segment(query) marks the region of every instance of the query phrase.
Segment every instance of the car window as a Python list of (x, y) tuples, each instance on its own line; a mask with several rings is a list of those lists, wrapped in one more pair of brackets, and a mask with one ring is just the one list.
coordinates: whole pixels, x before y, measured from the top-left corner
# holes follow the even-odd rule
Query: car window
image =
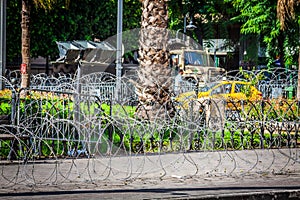
[(218, 82), (215, 82), (207, 84), (201, 88), (201, 92), (206, 92), (214, 87), (220, 83)]
[(185, 52), (184, 54), (185, 60), (185, 64), (199, 65), (203, 65), (205, 66), (207, 65), (204, 55), (199, 52)]
[(224, 93), (225, 89), (224, 90), (224, 85), (219, 85), (221, 86), (216, 87), (212, 90), (211, 95), (222, 94)]
[(212, 90), (211, 95), (224, 94), (229, 94), (231, 91), (231, 84), (223, 84), (225, 85), (221, 85), (217, 87), (216, 87)]
[(204, 87), (201, 87), (200, 92), (207, 92), (209, 89), (210, 88), (206, 86), (202, 86)]
[(224, 87), (225, 91), (223, 92), (226, 94), (230, 94), (231, 92), (232, 85), (230, 84), (225, 84)]

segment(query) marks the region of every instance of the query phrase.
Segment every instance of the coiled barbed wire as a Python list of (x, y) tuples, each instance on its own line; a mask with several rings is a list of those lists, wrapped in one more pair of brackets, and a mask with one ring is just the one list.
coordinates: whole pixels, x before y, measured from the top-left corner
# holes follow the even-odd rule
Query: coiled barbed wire
[[(299, 127), (299, 102), (293, 99), (281, 98), (266, 98), (260, 101), (252, 102), (247, 102), (241, 110), (227, 110), (227, 101), (210, 99), (204, 100), (195, 99), (190, 101), (188, 107), (179, 104), (175, 105), (177, 112), (170, 120), (164, 121), (159, 118), (154, 122), (145, 121), (135, 118), (134, 113), (138, 101), (134, 87), (129, 77), (124, 77), (122, 81), (122, 98), (114, 99), (115, 76), (108, 74), (97, 73), (77, 79), (61, 78), (62, 79), (49, 78), (43, 75), (35, 76), (32, 88), (24, 89), (26, 97), (22, 97), (20, 91), (6, 77), (1, 79), (8, 88), (6, 98), (1, 98), (1, 115), (5, 117), (0, 125), (0, 150), (1, 154), (0, 177), (2, 188), (10, 188), (19, 185), (38, 185), (74, 183), (92, 183), (111, 180), (127, 180), (177, 178), (181, 179), (192, 178), (196, 179), (205, 176), (243, 176), (265, 174), (287, 174), (299, 173)], [(229, 75), (226, 80), (233, 80), (242, 79), (237, 72), (235, 77)], [(230, 102), (235, 108), (240, 108), (240, 102)], [(263, 94), (268, 94), (267, 90), (263, 90)], [(187, 83), (189, 89), (194, 88)], [(276, 94), (277, 97), (285, 94)], [(286, 80), (286, 85), (291, 80)]]

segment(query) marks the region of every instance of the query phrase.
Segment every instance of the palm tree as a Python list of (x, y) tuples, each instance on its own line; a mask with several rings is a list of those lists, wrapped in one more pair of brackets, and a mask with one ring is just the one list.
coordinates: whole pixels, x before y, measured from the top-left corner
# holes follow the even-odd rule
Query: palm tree
[[(287, 27), (288, 29), (288, 22), (292, 20), (295, 20), (295, 9), (298, 5), (299, 7), (300, 0), (278, 0), (277, 3), (277, 16), (280, 22), (281, 27), (284, 31)], [(298, 67), (298, 77), (297, 92), (296, 97), (299, 102), (300, 100), (300, 46), (299, 48)]]
[[(45, 0), (22, 0), (22, 5), (21, 18), (22, 18), (21, 22), (21, 26), (22, 34), (21, 41), (22, 65), (26, 66), (22, 72), (21, 88), (29, 87), (30, 81), (31, 64), (30, 61), (30, 14), (31, 8), (32, 6), (36, 6), (45, 9), (51, 9), (54, 4), (57, 3), (57, 0), (51, 0), (53, 1)], [(70, 0), (66, 0), (66, 5), (68, 5)]]
[(137, 118), (147, 120), (153, 121), (158, 118), (160, 119), (164, 119), (172, 117), (174, 113), (173, 107), (171, 101), (170, 91), (171, 81), (171, 71), (169, 68), (169, 53), (167, 50), (168, 33), (167, 28), (168, 23), (167, 0), (141, 0), (142, 6), (142, 10), (141, 23), (139, 55), (140, 67), (138, 74), (137, 92), (139, 99), (139, 104), (136, 113)]

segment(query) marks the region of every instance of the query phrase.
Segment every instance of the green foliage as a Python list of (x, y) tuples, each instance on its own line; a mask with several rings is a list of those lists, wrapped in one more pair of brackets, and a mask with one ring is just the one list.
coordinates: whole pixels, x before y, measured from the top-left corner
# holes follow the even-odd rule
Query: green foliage
[[(290, 28), (281, 32), (279, 22), (276, 16), (276, 11), (277, 1), (259, 0), (250, 1), (240, 0), (206, 1), (191, 1), (173, 0), (168, 2), (169, 14), (169, 28), (176, 31), (183, 28), (183, 20), (186, 13), (190, 16), (187, 21), (188, 23), (192, 15), (194, 17), (193, 22), (198, 28), (193, 31), (186, 32), (200, 43), (202, 39), (221, 38), (229, 38), (237, 44), (239, 38), (229, 35), (228, 29), (234, 24), (241, 24), (241, 33), (257, 37), (261, 47), (266, 47), (269, 58), (268, 62), (270, 66), (277, 55), (283, 55), (284, 61), (286, 66), (296, 65), (298, 63), (299, 29), (299, 17), (289, 23)], [(99, 1), (89, 0), (84, 0), (70, 1), (67, 8), (65, 0), (57, 0), (50, 11), (39, 7), (33, 7), (31, 14), (31, 53), (32, 57), (42, 56), (53, 60), (57, 58), (58, 53), (56, 41), (80, 40), (92, 40), (96, 38), (104, 40), (111, 36), (116, 34), (117, 22), (117, 0), (103, 0)], [(21, 31), (20, 27), (21, 15), (21, 1), (13, 0), (7, 2), (7, 62), (13, 62), (20, 63), (21, 51)], [(124, 0), (123, 11), (123, 30), (128, 30), (140, 27), (141, 13), (141, 4), (139, 0)], [(248, 59), (257, 61), (257, 52), (247, 48)]]
[(274, 121), (278, 122), (295, 121), (299, 120), (300, 116), (300, 110), (296, 101), (294, 100), (272, 99), (271, 100), (254, 102), (245, 105), (244, 110), (244, 117), (247, 121), (247, 119), (251, 120), (256, 119), (267, 121)]
[(256, 74), (251, 71), (246, 71), (241, 67), (240, 66), (239, 70), (245, 80), (245, 81), (250, 83), (249, 85), (245, 85), (245, 87), (241, 88), (241, 91), (248, 97), (252, 96), (251, 95), (251, 86), (253, 86), (255, 87), (259, 82), (260, 81), (265, 79), (264, 73), (268, 70), (261, 70), (257, 73)]
[(299, 40), (299, 23), (295, 21), (290, 23), (292, 28), (287, 30), (283, 32), (280, 27), (280, 24), (277, 18), (277, 1), (259, 0), (250, 1), (238, 0), (225, 0), (228, 2), (232, 3), (237, 12), (241, 13), (231, 19), (234, 21), (242, 24), (241, 29), (241, 33), (248, 35), (255, 34), (261, 38), (261, 46), (267, 47), (266, 48), (268, 56), (268, 65), (272, 64), (274, 59), (280, 54), (284, 59), (286, 66), (290, 66), (297, 63)]
[[(57, 0), (50, 11), (39, 7), (33, 7), (31, 11), (31, 53), (32, 57), (42, 56), (44, 57), (48, 57), (52, 60), (56, 59), (59, 53), (55, 41), (89, 40), (97, 39), (104, 40), (111, 36), (116, 34), (117, 24), (117, 0), (103, 0), (99, 1), (89, 0), (84, 0), (70, 1), (69, 5), (67, 8), (65, 0)], [(21, 1), (12, 0), (14, 1), (8, 1), (7, 8), (7, 61), (9, 62), (16, 61), (21, 56), (21, 31), (20, 27), (21, 17), (20, 13), (21, 9)], [(139, 27), (141, 14), (140, 3), (138, 0), (126, 0), (123, 4), (123, 30), (127, 30)]]
[(21, 10), (21, 1), (17, 0), (10, 0), (8, 1), (7, 2), (7, 17), (6, 22), (7, 20), (6, 35), (7, 39), (6, 40), (6, 46), (7, 62), (11, 62), (19, 57), (20, 57), (21, 47), (21, 26), (20, 28), (21, 16), (20, 14)]
[(11, 113), (11, 101), (6, 99), (0, 99), (0, 115), (7, 115)]
[(252, 73), (255, 71), (251, 72), (253, 71), (247, 71), (243, 70), (243, 68), (241, 67), (239, 68), (240, 72), (243, 76), (246, 81), (246, 82), (250, 82), (252, 86), (254, 86), (258, 84), (259, 82), (260, 81), (265, 79), (264, 73), (267, 72), (268, 72), (268, 70), (264, 70), (264, 69), (259, 71), (258, 73)]
[(230, 18), (234, 15), (232, 5), (223, 1), (191, 1), (173, 0), (168, 2), (169, 8), (169, 25), (170, 29), (175, 30), (181, 29), (183, 32), (184, 24), (183, 26), (184, 17), (188, 12), (187, 23), (193, 18), (193, 23), (198, 27), (193, 31), (187, 31), (187, 34), (197, 41), (201, 44), (203, 39), (220, 38), (228, 38), (229, 36), (227, 26), (231, 24)]
[(103, 103), (101, 106), (101, 107), (106, 115), (106, 116), (110, 116), (126, 117), (133, 118), (136, 108), (135, 106), (118, 105), (114, 105), (110, 106), (109, 104)]
[(0, 141), (0, 160), (2, 159), (6, 159), (9, 154), (11, 149), (11, 145), (10, 141), (6, 140), (2, 141)]
[[(136, 153), (151, 153), (177, 151), (187, 148), (190, 134), (193, 134), (191, 150), (222, 150), (272, 147), (278, 145), (290, 145), (290, 140), (289, 135), (271, 133), (261, 131), (262, 121), (268, 121), (277, 122), (290, 121), (294, 122), (298, 120), (300, 112), (297, 102), (290, 100), (285, 102), (283, 101), (276, 100), (270, 101), (248, 102), (244, 107), (243, 113), (240, 113), (245, 121), (250, 123), (252, 127), (235, 128), (241, 126), (240, 122), (226, 122), (224, 132), (215, 132), (208, 130), (203, 126), (201, 130), (187, 130), (184, 123), (177, 123), (172, 126), (164, 126), (164, 128), (159, 128), (150, 123), (134, 120), (134, 106), (122, 106), (118, 105), (101, 104), (101, 108), (103, 112), (96, 114), (99, 104), (91, 105), (88, 107), (81, 101), (81, 109), (85, 115), (96, 115), (101, 122), (101, 126), (95, 130), (101, 132), (101, 139), (99, 140), (99, 135), (93, 135), (88, 138), (76, 136), (76, 127), (65, 128), (72, 124), (61, 124), (57, 127), (44, 125), (44, 128), (37, 125), (43, 135), (43, 139), (40, 145), (41, 149), (40, 153), (44, 156), (51, 156), (66, 155), (69, 150), (83, 148), (83, 143), (74, 141), (79, 139), (85, 142), (90, 141), (99, 143), (98, 152), (105, 153), (112, 146), (112, 152), (120, 151), (120, 149)], [(72, 115), (74, 107), (73, 102), (50, 94), (32, 93), (25, 98), (21, 100), (21, 112), (29, 112), (26, 114), (36, 115), (40, 117), (50, 117), (62, 119), (72, 119)], [(8, 154), (10, 147), (9, 141), (1, 141), (0, 157), (5, 159)], [(39, 119), (35, 119), (30, 123), (35, 124), (41, 124)], [(17, 152), (18, 156), (25, 156), (25, 152)], [(114, 119), (120, 120), (124, 123), (115, 123)], [(25, 110), (24, 105), (31, 105)], [(91, 123), (90, 127), (96, 129)], [(48, 116), (45, 116), (46, 112)]]

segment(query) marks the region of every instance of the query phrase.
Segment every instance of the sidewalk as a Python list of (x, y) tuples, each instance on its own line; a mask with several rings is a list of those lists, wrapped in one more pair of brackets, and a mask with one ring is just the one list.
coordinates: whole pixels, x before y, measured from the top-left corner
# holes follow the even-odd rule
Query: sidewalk
[(97, 157), (93, 159), (67, 159), (55, 161), (47, 160), (24, 164), (2, 164), (0, 180), (1, 184), (0, 193), (1, 199), (85, 199), (218, 199), (271, 199), (300, 199), (300, 149), (274, 149), (272, 150), (256, 150), (213, 152), (202, 152), (156, 155), (142, 155), (126, 157)]

